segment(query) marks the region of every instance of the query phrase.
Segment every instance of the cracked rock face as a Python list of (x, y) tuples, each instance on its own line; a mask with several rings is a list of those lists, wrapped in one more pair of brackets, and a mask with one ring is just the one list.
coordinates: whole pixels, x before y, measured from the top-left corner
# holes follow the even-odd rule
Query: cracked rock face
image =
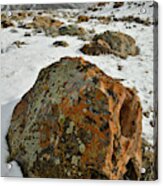
[(111, 54), (113, 54), (122, 58), (127, 58), (128, 56), (129, 55), (134, 56), (139, 54), (139, 49), (136, 45), (136, 41), (130, 36), (126, 34), (119, 32), (115, 32), (107, 31), (103, 33), (98, 35), (95, 35), (93, 39), (89, 44), (85, 44), (80, 50), (85, 54), (92, 55)]
[(7, 137), (10, 153), (10, 160), (16, 160), (22, 168), (23, 175), (27, 177), (38, 177), (100, 179), (126, 179), (139, 179), (141, 166), (141, 134), (142, 128), (141, 124), (142, 116), (142, 111), (139, 99), (132, 90), (126, 88), (119, 82), (106, 75), (96, 66), (88, 62), (81, 58), (72, 58), (66, 57), (46, 68), (40, 72), (36, 82), (32, 88), (25, 94), (15, 108), (12, 117), (11, 123)]

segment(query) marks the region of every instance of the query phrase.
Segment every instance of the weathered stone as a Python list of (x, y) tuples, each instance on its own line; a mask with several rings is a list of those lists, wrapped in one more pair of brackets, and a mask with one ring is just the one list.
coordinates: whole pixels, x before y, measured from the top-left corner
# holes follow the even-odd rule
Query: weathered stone
[(67, 25), (69, 26), (64, 26), (59, 28), (59, 33), (62, 35), (68, 35), (73, 36), (77, 35), (78, 36), (86, 34), (86, 32), (84, 28), (83, 27), (79, 27), (76, 25)]
[(24, 11), (20, 12), (14, 12), (13, 10), (11, 17), (12, 20), (19, 21), (24, 19), (28, 16), (27, 12)]
[(103, 33), (98, 35), (95, 35), (91, 43), (89, 44), (85, 44), (80, 50), (84, 53), (90, 55), (110, 54), (113, 54), (122, 58), (127, 58), (128, 55), (132, 55), (133, 56), (138, 55), (139, 51), (139, 49), (136, 45), (136, 41), (130, 36), (126, 34), (119, 32), (115, 32), (107, 31)]
[(123, 6), (124, 4), (124, 2), (114, 2), (113, 8), (119, 8)]
[(3, 28), (14, 27), (15, 26), (13, 22), (9, 19), (5, 19), (1, 20), (1, 28)]
[(109, 2), (99, 2), (97, 5), (98, 7), (102, 7), (107, 5), (111, 3)]
[(78, 17), (78, 21), (79, 23), (82, 22), (88, 22), (89, 21), (89, 17), (88, 16), (81, 15)]
[(38, 29), (39, 28), (41, 27), (42, 28), (53, 27), (57, 27), (57, 28), (61, 26), (61, 25), (64, 23), (58, 20), (53, 19), (47, 16), (38, 16), (34, 17), (33, 21)]
[(111, 21), (112, 20), (110, 16), (101, 16), (96, 19), (98, 19), (100, 23), (105, 24), (109, 24)]
[(150, 18), (142, 19), (139, 17), (129, 16), (125, 16), (121, 18), (116, 18), (115, 16), (113, 20), (117, 22), (118, 21), (127, 22), (131, 23), (134, 22), (140, 24), (144, 24), (142, 25), (148, 26), (152, 24), (152, 22), (148, 19)]
[(26, 45), (27, 43), (23, 41), (18, 41), (20, 40), (13, 42), (12, 45), (15, 45), (19, 48), (21, 48), (22, 45)]
[(141, 163), (141, 134), (142, 128), (141, 124), (142, 116), (142, 111), (139, 99), (132, 90), (124, 87), (121, 83), (105, 74), (95, 65), (88, 62), (81, 58), (74, 58), (66, 57), (46, 68), (41, 71), (35, 84), (23, 97), (14, 110), (7, 137), (10, 154), (10, 160), (16, 160), (22, 168), (24, 176), (31, 177), (75, 178), (92, 179), (123, 179), (128, 170), (132, 169), (133, 174), (130, 177), (130, 179), (138, 179), (140, 175)]
[(24, 36), (26, 37), (30, 37), (31, 35), (31, 33), (29, 32), (25, 32)]
[(58, 28), (64, 23), (58, 20), (56, 20), (48, 16), (35, 16), (33, 19), (33, 21), (25, 24), (21, 27), (27, 29), (36, 29), (43, 28), (41, 29), (54, 28), (52, 27)]
[(53, 46), (58, 47), (68, 47), (70, 45), (65, 41), (55, 41), (53, 44)]

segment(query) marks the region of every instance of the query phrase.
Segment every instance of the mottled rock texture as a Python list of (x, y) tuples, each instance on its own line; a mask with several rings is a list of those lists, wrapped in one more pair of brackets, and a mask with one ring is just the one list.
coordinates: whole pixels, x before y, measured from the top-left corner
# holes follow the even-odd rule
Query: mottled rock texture
[(10, 160), (16, 160), (22, 168), (24, 176), (29, 177), (77, 178), (104, 179), (124, 179), (129, 169), (132, 174), (129, 174), (131, 179), (138, 179), (140, 175), (141, 164), (141, 137), (142, 127), (141, 123), (142, 117), (142, 111), (139, 99), (135, 93), (130, 88), (125, 88), (122, 84), (103, 73), (97, 66), (90, 63), (81, 58), (73, 58), (67, 57), (45, 68), (40, 72), (36, 82), (32, 88), (25, 94), (15, 108), (13, 113), (10, 127), (8, 131), (7, 139), (10, 152)]
[(84, 53), (90, 55), (110, 54), (113, 54), (122, 58), (127, 58), (129, 54), (130, 55), (134, 56), (139, 54), (139, 49), (136, 45), (136, 41), (130, 36), (126, 34), (119, 32), (115, 32), (107, 31), (103, 33), (98, 35), (95, 35), (93, 39), (89, 44), (85, 44), (80, 50)]

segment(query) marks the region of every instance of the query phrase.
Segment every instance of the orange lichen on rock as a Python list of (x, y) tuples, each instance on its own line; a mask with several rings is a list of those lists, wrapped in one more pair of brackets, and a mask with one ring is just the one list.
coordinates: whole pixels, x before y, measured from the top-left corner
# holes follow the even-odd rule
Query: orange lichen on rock
[(125, 88), (121, 83), (105, 74), (97, 66), (86, 61), (82, 58), (74, 58), (66, 57), (44, 69), (40, 72), (37, 81), (33, 87), (22, 99), (14, 110), (10, 126), (7, 137), (10, 151), (10, 159), (16, 160), (22, 168), (24, 176), (31, 177), (75, 178), (92, 179), (139, 179), (142, 161), (141, 148), (141, 137), (142, 127), (141, 123), (142, 117), (142, 111), (139, 99), (135, 92), (128, 88)]

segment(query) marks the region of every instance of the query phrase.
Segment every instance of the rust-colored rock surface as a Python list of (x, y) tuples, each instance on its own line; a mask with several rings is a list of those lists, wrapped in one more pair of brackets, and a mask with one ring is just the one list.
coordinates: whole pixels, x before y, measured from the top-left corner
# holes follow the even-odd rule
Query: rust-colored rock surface
[(139, 179), (141, 166), (141, 137), (142, 127), (141, 123), (142, 117), (142, 111), (139, 99), (135, 93), (130, 89), (125, 87), (116, 80), (106, 75), (96, 66), (88, 62), (81, 58), (74, 58), (66, 57), (46, 68), (40, 72), (37, 80), (33, 87), (24, 95), (22, 99), (17, 105), (14, 110), (10, 126), (7, 137), (10, 153), (10, 159), (18, 162), (22, 169), (24, 176), (31, 177), (73, 178), (105, 179)]
[(127, 58), (128, 56), (129, 55), (134, 56), (139, 54), (139, 49), (136, 45), (136, 41), (130, 36), (126, 34), (119, 32), (115, 32), (107, 31), (103, 33), (98, 35), (95, 35), (91, 43), (89, 44), (85, 44), (81, 49), (82, 52), (89, 55), (93, 55), (108, 54), (113, 54), (122, 58)]

